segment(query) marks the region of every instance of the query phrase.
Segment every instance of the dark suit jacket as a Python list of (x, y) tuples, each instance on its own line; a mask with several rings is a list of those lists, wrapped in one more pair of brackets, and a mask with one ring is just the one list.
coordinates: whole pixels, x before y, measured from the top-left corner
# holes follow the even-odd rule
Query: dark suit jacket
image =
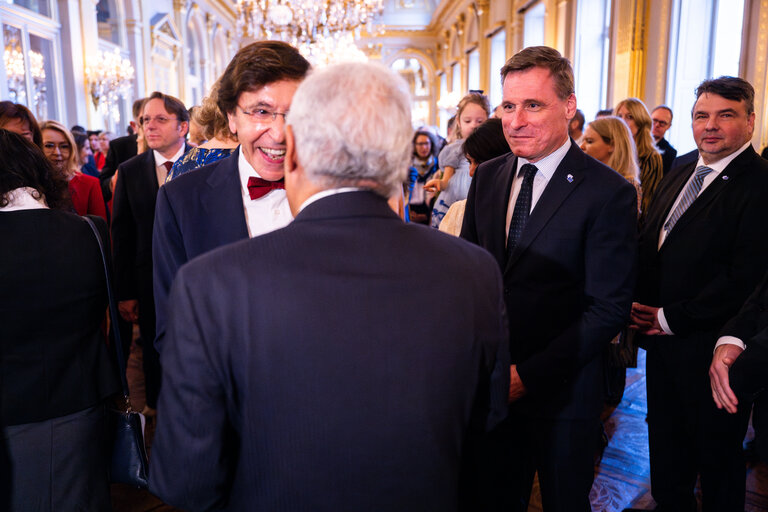
[[(288, 511), (303, 510), (452, 511), (457, 509), (460, 461), (465, 437), (471, 423), (482, 428), (490, 410), (497, 421), (505, 414), (509, 367), (500, 274), (490, 256), (475, 246), (425, 227), (403, 223), (381, 197), (369, 192), (350, 192), (323, 198), (307, 206), (288, 227), (212, 251), (182, 267), (173, 285), (167, 337), (160, 357), (165, 372), (159, 407), (163, 412), (153, 446), (150, 490), (170, 504), (190, 511), (211, 509)], [(457, 314), (443, 314), (444, 309), (422, 307), (437, 300), (450, 305)], [(421, 265), (440, 254), (440, 266)]]
[[(696, 166), (694, 161), (665, 179), (649, 209), (640, 239), (640, 273), (638, 281), (637, 302), (664, 308), (664, 315), (676, 339), (685, 340), (698, 354), (689, 353), (702, 365), (689, 361), (688, 368), (708, 367), (718, 332), (736, 314), (765, 272), (768, 259), (768, 203), (765, 199), (765, 192), (768, 188), (768, 162), (761, 158), (749, 147), (735, 158), (699, 196), (682, 216), (659, 249), (658, 238), (666, 217)], [(671, 339), (651, 336), (648, 340), (649, 350), (656, 345), (670, 346)]]
[(547, 418), (595, 418), (602, 405), (602, 367), (600, 355), (611, 339), (617, 335), (629, 318), (636, 261), (637, 196), (634, 187), (615, 172), (585, 154), (571, 141), (571, 147), (551, 179), (531, 214), (521, 238), (508, 262), (505, 255), (506, 238), (505, 221), (513, 177), (517, 165), (516, 156), (506, 155), (486, 162), (479, 167), (470, 187), (461, 236), (489, 250), (503, 272), (505, 297), (509, 319), (511, 357), (529, 394), (512, 405), (522, 413)]
[(99, 176), (100, 183), (105, 203), (109, 201), (112, 197), (109, 182), (117, 170), (119, 165), (137, 155), (137, 134), (127, 136), (116, 138), (110, 141), (109, 148), (104, 165)]
[(729, 372), (732, 388), (740, 396), (750, 399), (758, 392), (768, 387), (768, 273), (746, 302), (737, 316), (730, 320), (721, 331), (720, 336), (733, 336), (742, 340), (747, 346), (746, 350), (739, 356)]
[(163, 186), (158, 195), (154, 231), (153, 251), (154, 269), (154, 293), (157, 316), (157, 328), (156, 347), (160, 349), (165, 332), (167, 300), (175, 274), (183, 264), (195, 257), (216, 248), (249, 237), (244, 213), (238, 167), (239, 148), (231, 156), (182, 175)]
[(663, 172), (665, 176), (671, 168), (675, 159), (677, 154), (677, 150), (664, 138), (655, 144), (661, 153), (663, 165)]
[(121, 164), (115, 189), (111, 230), (112, 234), (115, 274), (115, 291), (117, 300), (137, 299), (144, 302), (145, 313), (149, 303), (152, 317), (154, 314), (154, 305), (152, 301), (152, 236), (158, 187), (154, 154), (151, 149)]
[[(101, 255), (93, 232), (83, 219), (68, 212), (44, 209), (0, 213), (0, 322), (0, 378), (2, 382), (2, 419), (9, 425), (37, 422), (74, 413), (95, 405), (118, 390), (117, 372), (108, 353), (101, 328), (107, 305), (106, 284)], [(99, 217), (92, 217), (102, 232), (103, 239), (108, 240), (105, 221)]]

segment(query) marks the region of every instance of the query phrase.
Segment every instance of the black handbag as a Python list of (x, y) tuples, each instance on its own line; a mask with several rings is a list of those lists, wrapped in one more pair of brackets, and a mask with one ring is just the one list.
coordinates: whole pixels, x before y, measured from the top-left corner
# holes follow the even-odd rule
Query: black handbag
[(84, 216), (95, 235), (99, 245), (106, 278), (110, 316), (113, 327), (116, 355), (122, 387), (123, 400), (122, 408), (110, 409), (110, 423), (114, 425), (112, 430), (113, 436), (110, 473), (110, 482), (127, 484), (142, 488), (146, 488), (148, 484), (148, 462), (144, 440), (144, 422), (140, 413), (133, 411), (130, 404), (126, 372), (126, 365), (118, 326), (117, 309), (111, 285), (111, 277), (102, 238), (95, 225), (89, 217)]

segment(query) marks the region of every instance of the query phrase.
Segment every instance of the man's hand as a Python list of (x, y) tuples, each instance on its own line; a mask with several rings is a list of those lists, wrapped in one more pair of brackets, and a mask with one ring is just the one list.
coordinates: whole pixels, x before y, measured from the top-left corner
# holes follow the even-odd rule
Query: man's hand
[(527, 391), (518, 373), (515, 365), (510, 365), (510, 386), (508, 400), (510, 403), (516, 401), (521, 398), (525, 395)]
[(121, 316), (125, 321), (132, 323), (138, 322), (139, 314), (138, 300), (132, 299), (134, 300), (126, 300), (118, 302), (118, 309)]
[(738, 400), (730, 387), (729, 378), (729, 369), (734, 362), (739, 356), (743, 350), (740, 346), (733, 344), (723, 344), (716, 348), (709, 370), (710, 380), (713, 398), (718, 409), (723, 409), (732, 414), (737, 413)]
[(658, 335), (665, 334), (658, 320), (658, 312), (660, 308), (645, 305), (637, 303), (633, 303), (631, 313), (630, 328), (637, 330), (642, 334), (649, 335)]

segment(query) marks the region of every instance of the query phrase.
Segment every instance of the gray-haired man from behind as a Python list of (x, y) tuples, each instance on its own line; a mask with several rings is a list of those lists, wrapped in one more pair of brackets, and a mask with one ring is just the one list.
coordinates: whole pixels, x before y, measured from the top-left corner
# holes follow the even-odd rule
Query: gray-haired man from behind
[[(335, 65), (311, 74), (297, 89), (288, 117), (285, 172), (286, 194), (296, 221), (282, 229), (212, 251), (182, 266), (172, 287), (169, 326), (162, 356), (165, 379), (161, 394), (162, 411), (153, 450), (152, 491), (168, 503), (186, 510), (327, 510), (458, 511), (461, 469), (468, 434), (494, 424), (506, 411), (509, 359), (500, 273), (490, 255), (475, 246), (422, 226), (404, 224), (386, 202), (403, 181), (411, 147), (410, 100), (405, 83), (393, 72), (375, 64)], [(411, 315), (436, 295), (445, 296), (462, 315)], [(413, 272), (418, 263), (441, 253), (441, 268)]]

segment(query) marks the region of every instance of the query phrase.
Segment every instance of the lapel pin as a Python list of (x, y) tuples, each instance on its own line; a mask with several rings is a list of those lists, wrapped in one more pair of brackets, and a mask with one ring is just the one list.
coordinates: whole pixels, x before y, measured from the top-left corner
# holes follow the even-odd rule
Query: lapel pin
[(572, 183), (574, 179), (573, 175), (572, 174), (568, 174), (566, 178), (569, 183)]
[(723, 177), (722, 175), (722, 179), (725, 181), (727, 181), (729, 179), (728, 175), (724, 175)]

